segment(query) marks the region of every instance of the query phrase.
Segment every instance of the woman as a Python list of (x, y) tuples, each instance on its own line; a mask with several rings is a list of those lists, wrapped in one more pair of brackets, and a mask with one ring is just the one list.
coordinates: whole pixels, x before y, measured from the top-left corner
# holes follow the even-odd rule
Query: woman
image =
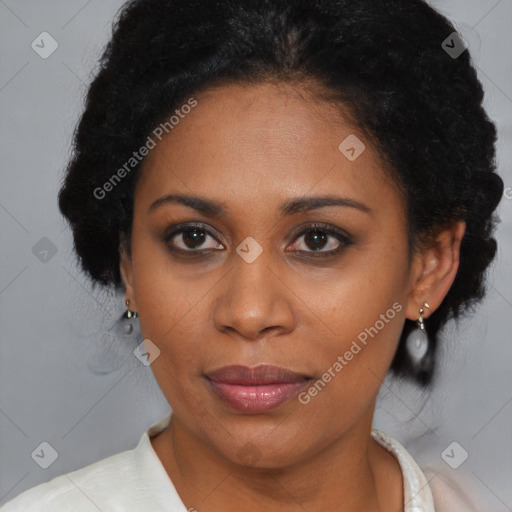
[(146, 359), (173, 412), (142, 435), (139, 446), (28, 490), (6, 505), (3, 510), (74, 510), (229, 511), (233, 510), (453, 511), (464, 499), (456, 496), (448, 506), (443, 488), (431, 488), (420, 468), (397, 440), (371, 427), (377, 394), (388, 371), (427, 386), (433, 378), (438, 334), (443, 325), (484, 295), (484, 274), (496, 253), (493, 213), (504, 189), (494, 165), (495, 129), (482, 108), (482, 90), (462, 40), (449, 22), (422, 1), (332, 0), (234, 0), (229, 2), (138, 0), (125, 4), (89, 92), (86, 107), (75, 136), (75, 150), (59, 198), (60, 209), (72, 226), (76, 252), (84, 269), (95, 282), (124, 289), (127, 318), (138, 317), (145, 345), (139, 356)]

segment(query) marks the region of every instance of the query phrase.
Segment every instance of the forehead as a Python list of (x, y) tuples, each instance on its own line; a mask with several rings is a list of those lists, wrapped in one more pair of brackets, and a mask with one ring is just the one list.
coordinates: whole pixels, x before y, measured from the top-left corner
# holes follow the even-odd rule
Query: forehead
[[(310, 89), (284, 84), (265, 84), (252, 85), (228, 85), (207, 90), (194, 96), (198, 104), (180, 119), (147, 156), (138, 188), (144, 202), (175, 191), (217, 198), (222, 201), (255, 206), (262, 203), (289, 196), (339, 192), (346, 196), (385, 195), (383, 188), (395, 188), (372, 146), (343, 114), (337, 104), (316, 100)], [(354, 160), (345, 152), (347, 144), (353, 146), (359, 154)]]

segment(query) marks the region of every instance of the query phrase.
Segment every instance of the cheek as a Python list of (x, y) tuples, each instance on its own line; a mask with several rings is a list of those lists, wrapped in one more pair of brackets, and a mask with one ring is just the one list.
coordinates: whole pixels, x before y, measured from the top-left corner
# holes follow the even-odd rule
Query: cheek
[[(309, 311), (305, 324), (314, 325), (317, 331), (309, 331), (308, 338), (316, 340), (309, 355), (313, 367), (318, 369), (317, 379), (321, 380), (312, 392), (311, 400), (316, 400), (317, 406), (334, 407), (354, 411), (368, 404), (382, 383), (393, 359), (403, 326), (407, 291), (408, 260), (406, 251), (395, 251), (390, 244), (379, 251), (368, 251), (365, 256), (357, 255), (331, 285), (309, 290), (307, 295), (311, 298), (306, 303), (305, 312)], [(305, 395), (304, 400), (308, 401), (309, 397)]]
[[(136, 290), (140, 324), (142, 336), (152, 340), (161, 350), (160, 364), (165, 364), (168, 369), (173, 371), (175, 375), (184, 375), (193, 368), (197, 368), (197, 364), (206, 340), (206, 334), (203, 320), (207, 317), (207, 313), (204, 309), (205, 305), (204, 289), (198, 289), (190, 290), (168, 276), (162, 276), (156, 280), (149, 276)], [(154, 371), (159, 369), (157, 364)]]
[(179, 269), (175, 267), (163, 243), (159, 243), (143, 232), (134, 230), (132, 241), (133, 283), (142, 336), (153, 341), (161, 351), (160, 357), (151, 364), (154, 374), (167, 372), (165, 379), (184, 374), (184, 370), (191, 367), (200, 351), (204, 338), (202, 323), (205, 291), (203, 285), (197, 281), (184, 282), (179, 277)]

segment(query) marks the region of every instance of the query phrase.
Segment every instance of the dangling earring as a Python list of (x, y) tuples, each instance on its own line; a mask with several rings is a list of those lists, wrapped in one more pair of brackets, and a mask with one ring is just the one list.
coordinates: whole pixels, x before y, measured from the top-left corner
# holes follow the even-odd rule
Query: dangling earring
[(419, 317), (417, 321), (417, 327), (409, 335), (407, 339), (406, 346), (409, 354), (414, 364), (419, 365), (422, 361), (428, 351), (429, 343), (428, 337), (425, 329), (423, 317), (424, 312), (424, 308), (430, 309), (429, 305), (426, 301), (419, 310)]
[[(128, 300), (125, 300), (126, 307), (127, 309), (123, 315), (123, 320), (129, 319), (127, 320), (135, 319), (138, 317), (138, 313), (134, 312), (129, 309), (130, 300), (126, 299)], [(123, 322), (123, 334), (128, 335), (129, 335), (133, 332), (134, 328), (133, 323), (131, 322)]]
[(138, 317), (138, 313), (130, 310), (129, 307), (130, 301), (128, 298), (125, 302), (127, 309), (127, 310), (125, 313), (125, 317), (129, 319)]
[(129, 308), (130, 301), (125, 299), (126, 310), (121, 313), (116, 311), (117, 317), (110, 327), (102, 332), (101, 338), (95, 340), (100, 342), (96, 350), (91, 353), (87, 364), (92, 372), (99, 375), (109, 374), (122, 368), (128, 359), (126, 357), (132, 358), (133, 354), (132, 350), (136, 348), (140, 343), (140, 327), (136, 320), (138, 316), (137, 312), (131, 311)]

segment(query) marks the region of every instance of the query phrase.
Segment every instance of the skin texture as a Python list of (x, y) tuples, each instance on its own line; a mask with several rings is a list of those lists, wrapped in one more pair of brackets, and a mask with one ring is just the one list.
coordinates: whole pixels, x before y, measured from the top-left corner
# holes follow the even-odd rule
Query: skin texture
[[(130, 309), (138, 312), (143, 337), (151, 340), (162, 352), (150, 366), (173, 411), (172, 425), (151, 441), (185, 505), (201, 511), (287, 510), (403, 511), (402, 478), (396, 459), (369, 438), (377, 393), (392, 361), (405, 318), (416, 320), (422, 303), (430, 303), (425, 318), (439, 306), (456, 276), (464, 222), (444, 227), (427, 250), (411, 256), (408, 251), (404, 200), (399, 190), (389, 178), (370, 142), (331, 104), (316, 102), (307, 89), (296, 85), (269, 83), (249, 86), (231, 85), (214, 88), (196, 95), (198, 104), (147, 156), (135, 194), (131, 252), (121, 251), (121, 271)], [(214, 395), (203, 374), (223, 366), (273, 364), (319, 379), (343, 355), (362, 331), (374, 324), (397, 302), (401, 309), (310, 402), (304, 405), (296, 398), (266, 413), (246, 414), (231, 408)], [(330, 206), (281, 217), (279, 207), (289, 199), (327, 195), (349, 198), (365, 205), (371, 212), (345, 206)], [(320, 259), (314, 255), (344, 246), (333, 234), (317, 252), (302, 231), (317, 221), (349, 233), (352, 242), (336, 255)], [(150, 211), (151, 203), (170, 193), (198, 196), (223, 203), (227, 211), (223, 216), (203, 214), (179, 203), (165, 203)], [(204, 257), (186, 257), (195, 249), (179, 234), (165, 242), (169, 227), (188, 222), (201, 222), (213, 234), (206, 233), (201, 249), (210, 249)], [(355, 161), (349, 161), (337, 147), (349, 134), (355, 134), (367, 147)], [(262, 247), (262, 252), (251, 264), (243, 260), (235, 250), (249, 236)], [(190, 251), (179, 256), (168, 249), (173, 246)], [(245, 449), (255, 454), (250, 461), (240, 455)]]

